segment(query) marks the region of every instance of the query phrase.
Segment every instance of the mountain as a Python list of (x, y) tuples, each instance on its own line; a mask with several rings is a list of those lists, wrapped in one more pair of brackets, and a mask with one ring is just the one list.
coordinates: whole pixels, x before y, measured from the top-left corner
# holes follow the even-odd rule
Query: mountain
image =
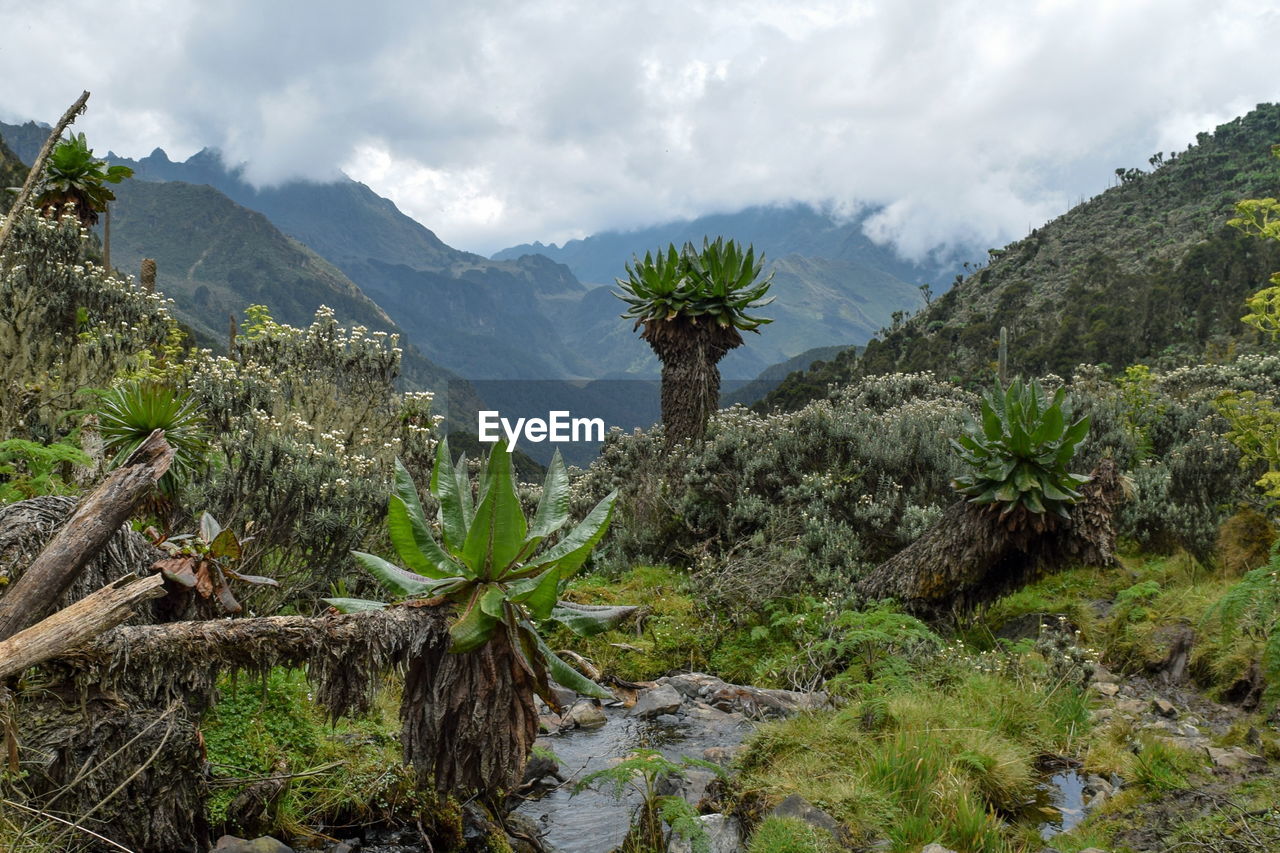
[(808, 370), (817, 362), (829, 360), (848, 348), (838, 345), (813, 348), (785, 361), (771, 366), (762, 371), (755, 379), (744, 383), (735, 383), (734, 387), (727, 387), (721, 391), (721, 407), (727, 407), (735, 404), (750, 405), (760, 400), (777, 386), (791, 374)]
[[(869, 211), (847, 221), (807, 205), (752, 207), (735, 214), (718, 214), (627, 232), (610, 231), (566, 243), (563, 247), (527, 244), (502, 250), (493, 256), (504, 261), (542, 255), (567, 266), (581, 281), (603, 283), (625, 276), (626, 262), (672, 243), (701, 242), (704, 237), (721, 235), (752, 245), (768, 258), (767, 271), (774, 273), (773, 304), (763, 313), (775, 320), (758, 335), (748, 335), (746, 345), (728, 354), (720, 365), (725, 378), (751, 380), (766, 368), (817, 346), (861, 344), (892, 322), (895, 311), (911, 312), (924, 304), (920, 284), (928, 284), (937, 292), (954, 276), (954, 264), (917, 264), (897, 256), (891, 248), (873, 243), (861, 230)], [(623, 304), (610, 295), (613, 284), (599, 284), (577, 303), (551, 315), (564, 335), (570, 329), (587, 330), (586, 340), (603, 342), (594, 361), (604, 376), (634, 375), (657, 376), (659, 369), (656, 359), (630, 328), (617, 322)]]
[(569, 267), (581, 281), (601, 285), (626, 277), (625, 264), (633, 258), (674, 243), (678, 246), (691, 241), (700, 246), (704, 236), (724, 235), (752, 245), (774, 260), (790, 255), (851, 262), (862, 268), (872, 268), (912, 284), (939, 283), (954, 264), (920, 265), (899, 257), (890, 247), (874, 243), (863, 232), (863, 225), (874, 210), (865, 210), (848, 220), (804, 204), (752, 206), (737, 213), (715, 214), (628, 231), (607, 231), (558, 246), (535, 243), (511, 247), (494, 254), (493, 259), (514, 259), (527, 254), (540, 254)]
[(540, 302), (547, 298), (581, 295), (584, 289), (567, 269), (542, 258), (498, 262), (451, 248), (430, 231), (364, 185), (345, 177), (325, 183), (296, 181), (273, 187), (256, 188), (243, 179), (243, 167), (227, 167), (218, 152), (205, 149), (182, 163), (171, 160), (160, 148), (136, 162), (111, 155), (111, 161), (132, 167), (138, 181), (207, 184), (238, 203), (267, 217), (275, 226), (331, 263), (378, 303), (429, 358), (466, 377), (480, 379), (561, 378), (587, 375), (590, 367), (547, 319)]
[(0, 122), (0, 135), (11, 150), (25, 164), (30, 164), (34, 162), (53, 128), (48, 125), (31, 121), (21, 124), (9, 124)]
[(9, 148), (4, 139), (0, 136), (0, 213), (6, 213), (14, 201), (15, 194), (8, 191), (8, 188), (14, 188), (21, 187), (27, 176), (28, 168), (15, 152)]
[(828, 385), (872, 373), (927, 370), (965, 381), (989, 377), (1001, 326), (1008, 329), (1010, 369), (1029, 376), (1049, 372), (1067, 375), (1080, 363), (1110, 364), (1114, 370), (1138, 362), (1168, 366), (1228, 357), (1233, 352), (1259, 346), (1258, 335), (1239, 322), (1245, 298), (1266, 284), (1270, 273), (1280, 268), (1280, 251), (1274, 242), (1249, 237), (1226, 225), (1239, 198), (1280, 196), (1280, 161), (1271, 156), (1271, 147), (1280, 141), (1280, 104), (1262, 104), (1248, 114), (1202, 134), (1185, 151), (1151, 157), (1152, 170), (1117, 169), (1119, 183), (991, 255), (990, 261), (895, 331), (869, 344), (861, 358), (851, 351), (782, 384), (761, 405), (792, 408), (824, 394)]

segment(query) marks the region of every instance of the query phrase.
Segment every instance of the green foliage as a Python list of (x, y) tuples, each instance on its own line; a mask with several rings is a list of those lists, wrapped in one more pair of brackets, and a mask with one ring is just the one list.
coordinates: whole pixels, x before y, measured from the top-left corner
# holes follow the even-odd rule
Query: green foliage
[(384, 695), (367, 715), (331, 722), (311, 700), (305, 675), (299, 670), (274, 669), (258, 677), (224, 678), (220, 683), (220, 700), (206, 717), (201, 727), (211, 769), (210, 818), (216, 825), (226, 818), (226, 807), (248, 783), (282, 769), (293, 774), (279, 807), (277, 833), (308, 832), (308, 827), (340, 817), (359, 822), (386, 820), (403, 812), (412, 813), (422, 806), (415, 795), (411, 771), (402, 764), (398, 741), (397, 696)]
[(701, 252), (690, 242), (678, 251), (673, 243), (666, 252), (647, 253), (642, 261), (637, 257), (626, 265), (628, 280), (616, 279), (623, 292), (620, 296), (629, 306), (623, 317), (635, 320), (637, 326), (682, 318), (697, 321), (702, 318), (722, 327), (730, 327), (743, 331), (758, 331), (759, 326), (773, 321), (746, 313), (773, 301), (764, 298), (770, 286), (772, 276), (759, 280), (764, 264), (764, 255), (756, 257), (753, 247), (742, 248), (731, 239), (727, 243), (719, 237), (713, 242), (706, 238)]
[(947, 482), (962, 471), (945, 438), (959, 431), (975, 405), (975, 397), (929, 375), (900, 375), (871, 378), (797, 412), (760, 416), (740, 408), (720, 412), (710, 422), (705, 442), (666, 455), (661, 437), (652, 433), (608, 436), (600, 457), (574, 486), (575, 504), (584, 509), (609, 490), (620, 489), (618, 526), (601, 550), (606, 564), (621, 569), (637, 564), (691, 566), (709, 610), (734, 620), (758, 618), (773, 599), (806, 595), (843, 599), (851, 580), (916, 538), (954, 498)]
[(214, 440), (214, 460), (208, 472), (188, 487), (185, 506), (195, 512), (206, 510), (234, 529), (253, 528), (254, 540), (245, 553), (246, 568), (277, 576), (297, 601), (308, 601), (349, 572), (349, 551), (365, 547), (381, 523), (394, 460), (399, 457), (416, 466), (431, 458), (436, 420), (430, 415), (431, 393), (398, 391), (396, 386), (401, 354), (394, 336), (339, 326), (332, 311), (321, 306), (308, 328), (298, 328), (275, 322), (263, 307), (253, 306), (232, 357), (217, 357), (205, 350), (193, 355), (183, 372), (186, 384), (205, 416)]
[(94, 225), (98, 220), (98, 216), (116, 196), (105, 184), (116, 184), (133, 175), (132, 169), (119, 165), (107, 166), (105, 162), (95, 158), (83, 133), (73, 133), (54, 147), (48, 159), (36, 203), (39, 207), (60, 211), (63, 205), (74, 204), (76, 214), (83, 225)]
[[(572, 668), (553, 652), (539, 633), (536, 622), (556, 621), (583, 637), (613, 628), (635, 608), (593, 607), (558, 601), (559, 585), (580, 568), (607, 530), (617, 493), (606, 495), (579, 524), (541, 552), (540, 548), (570, 522), (568, 473), (557, 451), (549, 466), (540, 501), (531, 521), (526, 519), (517, 493), (510, 451), (502, 441), (495, 443), (478, 481), (478, 500), (474, 500), (464, 459), (455, 467), (445, 439), (439, 442), (430, 490), (437, 503), (441, 540), (437, 542), (426, 519), (416, 486), (405, 467), (397, 462), (395, 489), (388, 502), (387, 531), (406, 570), (372, 554), (353, 552), (358, 562), (397, 598), (443, 596), (458, 606), (458, 614), (450, 626), (451, 653), (467, 653), (491, 641), (500, 632), (508, 639), (519, 663), (533, 677), (538, 694), (553, 707), (560, 707), (547, 676), (565, 686), (602, 699), (612, 695)], [(345, 611), (373, 606), (372, 602), (326, 598), (326, 602)]]
[(761, 821), (752, 834), (747, 847), (748, 853), (834, 853), (841, 848), (830, 834), (809, 824), (799, 818), (770, 816)]
[(981, 425), (952, 443), (972, 471), (953, 480), (954, 487), (976, 504), (998, 506), (1002, 520), (1018, 509), (1036, 516), (1052, 513), (1064, 519), (1068, 518), (1067, 507), (1082, 496), (1075, 488), (1088, 481), (1089, 477), (1068, 472), (1078, 445), (1088, 432), (1089, 421), (1086, 416), (1069, 424), (1065, 389), (1059, 387), (1050, 402), (1038, 381), (1026, 384), (1017, 379), (1003, 393), (991, 392), (981, 402)]
[(151, 381), (138, 381), (120, 385), (103, 394), (98, 405), (99, 430), (107, 453), (113, 456), (109, 467), (118, 467), (157, 429), (164, 430), (166, 440), (174, 451), (173, 463), (158, 484), (160, 491), (171, 496), (176, 494), (177, 488), (202, 468), (210, 448), (204, 417), (190, 393)]
[(678, 761), (672, 761), (654, 749), (637, 749), (625, 758), (609, 767), (587, 775), (575, 783), (574, 793), (596, 785), (608, 786), (615, 797), (620, 799), (628, 788), (636, 790), (642, 799), (632, 826), (620, 849), (624, 853), (666, 853), (670, 839), (666, 828), (689, 841), (695, 853), (710, 853), (710, 843), (693, 807), (678, 794), (658, 795), (658, 785), (660, 781), (682, 777), (685, 770), (694, 766), (713, 771), (723, 779), (724, 771), (719, 765), (683, 756)]
[(73, 487), (64, 479), (63, 471), (67, 466), (92, 464), (88, 455), (73, 445), (61, 442), (45, 445), (21, 439), (8, 439), (0, 442), (0, 505), (40, 495), (72, 493)]
[(1203, 619), (1215, 628), (1218, 636), (1232, 646), (1248, 643), (1259, 647), (1258, 658), (1267, 687), (1269, 697), (1274, 701), (1280, 688), (1280, 550), (1274, 550), (1269, 564), (1247, 573), (1207, 610)]
[(141, 372), (166, 350), (176, 327), (164, 298), (113, 277), (97, 265), (84, 261), (86, 238), (73, 216), (55, 220), (27, 212), (20, 213), (0, 265), (0, 395), (6, 402), (0, 409), (0, 437), (17, 437), (47, 443), (71, 431), (67, 415), (80, 407), (78, 395), (83, 389), (109, 387), (119, 375)]
[(1152, 793), (1162, 793), (1187, 788), (1189, 775), (1201, 766), (1200, 762), (1187, 750), (1153, 737), (1144, 739), (1134, 762), (1133, 780)]

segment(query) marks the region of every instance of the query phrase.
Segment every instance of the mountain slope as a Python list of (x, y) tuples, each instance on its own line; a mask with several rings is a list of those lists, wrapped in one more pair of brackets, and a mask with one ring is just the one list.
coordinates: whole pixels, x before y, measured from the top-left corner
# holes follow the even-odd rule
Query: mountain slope
[(825, 394), (826, 385), (869, 373), (926, 370), (966, 380), (990, 376), (1000, 327), (1008, 328), (1010, 368), (1023, 374), (1068, 373), (1080, 362), (1107, 363), (1116, 368), (1136, 362), (1171, 365), (1227, 355), (1233, 349), (1255, 345), (1258, 338), (1239, 322), (1244, 298), (1266, 283), (1269, 273), (1280, 267), (1280, 252), (1273, 246), (1241, 234), (1225, 225), (1239, 198), (1280, 196), (1280, 162), (1270, 156), (1270, 147), (1280, 141), (1280, 105), (1266, 104), (1197, 138), (1197, 143), (1146, 173), (1129, 169), (1120, 183), (993, 254), (989, 266), (975, 272), (894, 333), (870, 343), (861, 359), (847, 351), (822, 367), (786, 381), (763, 404), (790, 407)]
[(700, 245), (704, 236), (725, 235), (753, 245), (771, 259), (792, 255), (853, 262), (911, 283), (939, 282), (948, 268), (920, 265), (898, 257), (891, 248), (873, 243), (861, 230), (869, 211), (846, 221), (803, 204), (751, 207), (737, 213), (711, 215), (629, 231), (607, 231), (559, 246), (536, 243), (511, 247), (494, 254), (494, 259), (514, 259), (526, 254), (541, 254), (569, 267), (582, 282), (611, 285), (617, 277), (626, 277), (625, 264), (636, 256), (674, 243), (678, 246), (690, 241)]
[(0, 214), (8, 211), (14, 200), (15, 194), (8, 191), (8, 188), (20, 187), (27, 178), (28, 169), (22, 160), (8, 147), (4, 138), (0, 136)]
[(386, 309), (391, 318), (405, 330), (407, 339), (445, 367), (475, 379), (560, 378), (584, 375), (588, 369), (545, 316), (541, 302), (543, 297), (580, 296), (584, 289), (567, 269), (544, 259), (497, 262), (447, 246), (435, 234), (360, 183), (344, 178), (328, 183), (292, 182), (277, 187), (255, 188), (242, 179), (242, 168), (228, 168), (216, 151), (204, 150), (182, 163), (173, 162), (159, 148), (136, 162), (115, 157), (111, 160), (133, 167), (138, 178), (147, 182), (174, 181), (209, 184), (240, 204), (266, 216), (274, 225), (330, 262)]
[(9, 124), (0, 122), (0, 135), (11, 150), (25, 164), (30, 164), (34, 162), (52, 129), (49, 125), (29, 121), (23, 124)]

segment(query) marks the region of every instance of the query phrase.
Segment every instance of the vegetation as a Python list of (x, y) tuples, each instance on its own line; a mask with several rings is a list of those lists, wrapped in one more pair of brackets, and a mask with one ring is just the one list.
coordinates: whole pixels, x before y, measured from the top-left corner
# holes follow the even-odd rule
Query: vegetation
[(57, 215), (69, 204), (83, 226), (92, 226), (98, 222), (99, 216), (116, 196), (106, 184), (117, 184), (133, 175), (133, 171), (129, 167), (118, 165), (109, 166), (103, 161), (96, 159), (83, 133), (74, 133), (54, 146), (47, 162), (41, 186), (35, 204), (45, 211)]
[(628, 279), (616, 279), (623, 292), (619, 296), (630, 306), (622, 316), (633, 321), (662, 364), (662, 417), (669, 443), (701, 440), (708, 420), (719, 404), (720, 379), (717, 365), (723, 356), (743, 343), (741, 331), (758, 332), (760, 326), (772, 320), (747, 313), (772, 301), (765, 298), (772, 276), (760, 280), (764, 262), (750, 246), (744, 251), (732, 240), (717, 239), (713, 242), (706, 238), (700, 251), (689, 242), (679, 252), (672, 243), (666, 253), (646, 254), (643, 261), (637, 258), (627, 265)]

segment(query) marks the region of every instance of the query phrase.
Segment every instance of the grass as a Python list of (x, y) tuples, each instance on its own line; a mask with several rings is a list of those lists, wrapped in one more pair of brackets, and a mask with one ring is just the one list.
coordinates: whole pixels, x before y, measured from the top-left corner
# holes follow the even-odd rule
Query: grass
[(305, 677), (300, 670), (274, 669), (263, 678), (242, 677), (221, 684), (221, 699), (202, 727), (209, 759), (216, 774), (210, 805), (210, 818), (216, 825), (227, 818), (227, 807), (244, 786), (237, 781), (261, 777), (283, 768), (292, 777), (279, 809), (278, 828), (290, 837), (311, 835), (314, 824), (345, 821), (356, 824), (376, 822), (421, 805), (413, 793), (411, 772), (402, 766), (398, 739), (398, 697), (385, 690), (368, 714), (329, 725), (322, 710), (311, 701)]

